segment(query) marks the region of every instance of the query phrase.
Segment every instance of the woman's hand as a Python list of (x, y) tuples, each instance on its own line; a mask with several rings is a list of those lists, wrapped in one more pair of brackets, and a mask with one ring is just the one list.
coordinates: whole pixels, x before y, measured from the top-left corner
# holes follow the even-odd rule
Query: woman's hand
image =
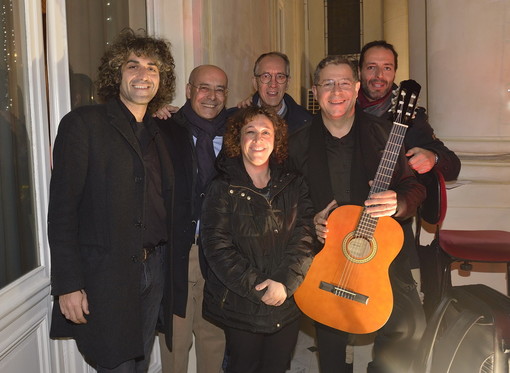
[(261, 299), (265, 304), (272, 306), (278, 306), (282, 305), (287, 298), (287, 292), (285, 287), (282, 283), (274, 281), (270, 279), (268, 279), (255, 286), (256, 291), (261, 291), (267, 289), (265, 293)]

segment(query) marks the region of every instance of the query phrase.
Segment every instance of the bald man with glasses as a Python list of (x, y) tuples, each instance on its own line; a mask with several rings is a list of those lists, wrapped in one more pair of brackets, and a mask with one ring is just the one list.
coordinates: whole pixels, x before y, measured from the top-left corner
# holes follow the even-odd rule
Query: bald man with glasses
[(162, 372), (167, 373), (187, 373), (189, 355), (194, 335), (197, 366), (197, 373), (218, 373), (222, 371), (222, 365), (225, 349), (225, 338), (223, 330), (202, 318), (202, 306), (206, 269), (205, 259), (199, 245), (198, 231), (202, 204), (208, 186), (215, 173), (214, 162), (222, 146), (224, 130), (228, 114), (225, 108), (228, 92), (228, 81), (226, 73), (215, 65), (201, 65), (192, 70), (186, 88), (186, 104), (167, 120), (157, 120), (160, 130), (167, 142), (167, 147), (171, 155), (178, 160), (174, 167), (175, 179), (173, 233), (172, 241), (173, 255), (163, 302), (165, 343), (160, 337), (160, 344), (162, 359)]

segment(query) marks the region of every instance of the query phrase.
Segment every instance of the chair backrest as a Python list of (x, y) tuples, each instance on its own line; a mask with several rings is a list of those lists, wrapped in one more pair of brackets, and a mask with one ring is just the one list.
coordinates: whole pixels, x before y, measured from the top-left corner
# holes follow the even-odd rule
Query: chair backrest
[(430, 224), (440, 226), (443, 222), (446, 215), (447, 207), (447, 198), (445, 181), (443, 175), (438, 171), (433, 169), (429, 172), (420, 176), (420, 181), (426, 186), (427, 196), (426, 198), (420, 207), (420, 215), (423, 220)]

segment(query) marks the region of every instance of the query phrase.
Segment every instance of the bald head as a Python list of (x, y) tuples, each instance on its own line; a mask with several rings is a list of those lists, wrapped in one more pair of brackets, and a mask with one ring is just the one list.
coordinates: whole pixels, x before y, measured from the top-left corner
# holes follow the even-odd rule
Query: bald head
[(189, 83), (196, 85), (196, 79), (200, 79), (204, 76), (213, 75), (222, 75), (225, 81), (225, 88), (228, 84), (228, 79), (226, 73), (222, 69), (217, 66), (213, 65), (200, 65), (195, 67), (190, 74), (189, 79)]
[(215, 118), (221, 111), (225, 107), (228, 90), (228, 79), (226, 73), (219, 67), (212, 65), (200, 65), (192, 70), (186, 89), (186, 97), (190, 100), (191, 106), (197, 115), (205, 119), (211, 120)]

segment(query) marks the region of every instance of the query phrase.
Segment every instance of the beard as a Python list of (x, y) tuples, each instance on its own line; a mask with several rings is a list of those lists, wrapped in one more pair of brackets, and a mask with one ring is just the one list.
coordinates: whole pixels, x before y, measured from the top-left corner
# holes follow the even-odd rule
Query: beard
[[(386, 96), (391, 89), (392, 85), (388, 81), (379, 79), (374, 79), (367, 81), (362, 81), (362, 88), (365, 95), (369, 100), (374, 101), (382, 98)], [(385, 84), (382, 88), (371, 88), (373, 83), (377, 83), (381, 82)]]

